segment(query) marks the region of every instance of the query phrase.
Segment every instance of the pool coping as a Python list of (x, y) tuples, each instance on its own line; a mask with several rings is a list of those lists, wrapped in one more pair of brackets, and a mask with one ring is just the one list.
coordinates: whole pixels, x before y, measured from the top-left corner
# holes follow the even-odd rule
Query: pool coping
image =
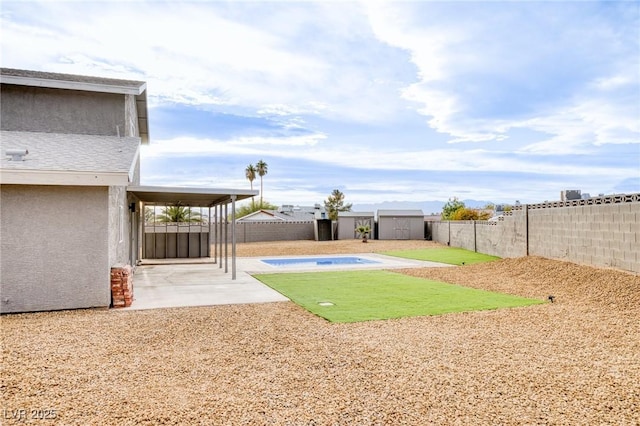
[[(453, 265), (436, 262), (409, 259), (375, 253), (351, 253), (349, 254), (319, 255), (305, 255), (293, 256), (289, 255), (275, 256), (246, 257), (237, 259), (242, 263), (242, 270), (249, 274), (266, 273), (314, 272), (344, 270), (374, 270), (415, 268), (432, 267), (452, 267)], [(298, 258), (302, 259), (315, 258), (324, 258), (326, 257), (357, 257), (373, 261), (378, 263), (348, 264), (314, 265), (298, 265), (276, 266), (270, 265), (261, 261), (264, 259), (291, 259)]]

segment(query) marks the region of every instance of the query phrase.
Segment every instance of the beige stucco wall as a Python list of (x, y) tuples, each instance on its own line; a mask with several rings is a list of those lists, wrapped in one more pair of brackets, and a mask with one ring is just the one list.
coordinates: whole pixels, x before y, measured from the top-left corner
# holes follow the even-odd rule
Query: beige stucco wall
[(0, 313), (21, 312), (110, 306), (110, 268), (108, 238), (109, 221), (108, 212), (109, 196), (107, 187), (81, 187), (2, 185), (0, 191)]
[(130, 226), (130, 212), (128, 208), (126, 188), (118, 186), (111, 186), (108, 190), (109, 201), (108, 216), (109, 223), (108, 234), (110, 267), (119, 264), (124, 265), (129, 263), (129, 254)]
[(135, 95), (124, 95), (125, 105), (125, 121), (126, 123), (123, 136), (130, 136), (139, 137), (138, 116)]
[(0, 124), (1, 130), (42, 132), (53, 133), (67, 133), (116, 136), (119, 130), (122, 136), (128, 135), (131, 125), (127, 125), (124, 95), (104, 93), (54, 89), (9, 85), (2, 84), (1, 93), (0, 113), (2, 117)]

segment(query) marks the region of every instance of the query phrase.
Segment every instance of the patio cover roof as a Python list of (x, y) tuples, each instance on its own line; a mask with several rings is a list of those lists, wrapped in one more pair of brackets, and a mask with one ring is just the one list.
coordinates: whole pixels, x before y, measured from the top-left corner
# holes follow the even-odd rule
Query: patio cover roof
[[(182, 187), (140, 186), (128, 186), (127, 191), (135, 196), (144, 203), (150, 203), (168, 205), (177, 205), (193, 207), (212, 207), (231, 203), (232, 207), (232, 217), (231, 236), (232, 250), (231, 254), (232, 262), (232, 280), (236, 280), (236, 258), (235, 201), (249, 198), (258, 194), (258, 190), (247, 190), (204, 188)], [(222, 238), (220, 238), (220, 267), (222, 267)], [(228, 256), (226, 248), (224, 251), (225, 262), (225, 272), (227, 272), (227, 262)], [(224, 242), (225, 246), (228, 244), (227, 233), (224, 231)]]
[(196, 207), (210, 207), (221, 204), (227, 204), (231, 202), (234, 196), (236, 201), (249, 198), (258, 195), (259, 191), (255, 190), (244, 190), (212, 188), (176, 187), (149, 186), (128, 186), (127, 191), (133, 194), (141, 201), (145, 203), (151, 203), (167, 205), (178, 205)]

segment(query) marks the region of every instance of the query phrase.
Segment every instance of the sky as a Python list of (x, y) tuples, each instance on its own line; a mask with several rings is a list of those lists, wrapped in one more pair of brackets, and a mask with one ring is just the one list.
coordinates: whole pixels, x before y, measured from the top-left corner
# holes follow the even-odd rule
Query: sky
[[(451, 1), (273, 2), (47, 1), (1, 1), (0, 63), (5, 67), (147, 81), (151, 143), (141, 149), (142, 185), (251, 189), (244, 170), (262, 159), (269, 168), (263, 179), (265, 200), (274, 204), (311, 205), (322, 202), (337, 188), (353, 205), (397, 201), (447, 200), (454, 197), (503, 203), (557, 201), (563, 189), (579, 189), (591, 195), (640, 192), (640, 1)], [(254, 189), (260, 189), (260, 177), (253, 182)]]

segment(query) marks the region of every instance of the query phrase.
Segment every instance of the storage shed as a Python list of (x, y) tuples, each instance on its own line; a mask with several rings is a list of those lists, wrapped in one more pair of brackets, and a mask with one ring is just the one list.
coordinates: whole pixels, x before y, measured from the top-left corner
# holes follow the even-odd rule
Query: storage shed
[(374, 234), (374, 212), (338, 212), (338, 240), (357, 239), (362, 239), (361, 235), (354, 230), (361, 225), (367, 225), (370, 227), (371, 231), (367, 237), (372, 238)]
[(425, 238), (424, 225), (424, 213), (420, 210), (378, 210), (378, 239), (383, 240), (421, 240)]

